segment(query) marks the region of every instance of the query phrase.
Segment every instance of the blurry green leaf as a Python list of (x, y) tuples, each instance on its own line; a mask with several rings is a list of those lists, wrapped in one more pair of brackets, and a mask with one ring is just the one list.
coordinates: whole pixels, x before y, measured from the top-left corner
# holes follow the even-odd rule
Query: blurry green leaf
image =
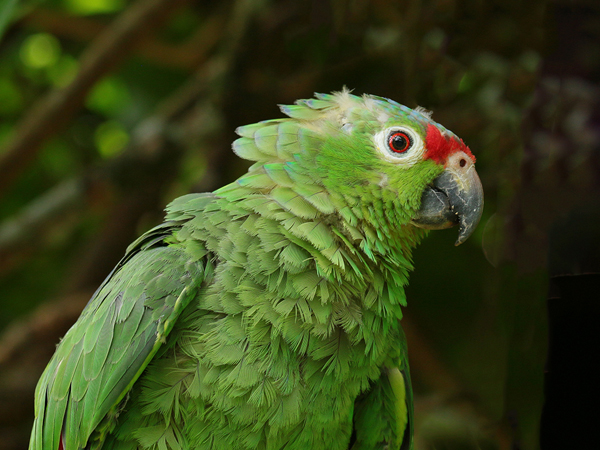
[(541, 55), (533, 50), (529, 50), (520, 55), (519, 61), (524, 68), (530, 72), (534, 72), (538, 70), (540, 65), (542, 61)]
[(21, 47), (20, 52), (21, 60), (25, 66), (36, 69), (45, 68), (52, 66), (58, 61), (61, 52), (59, 40), (52, 35), (47, 33), (37, 33), (26, 38)]
[(198, 151), (190, 152), (185, 155), (182, 161), (180, 172), (180, 174), (166, 197), (165, 195), (165, 201), (170, 201), (170, 199), (186, 194), (193, 190), (194, 186), (204, 175), (208, 167), (206, 156), (200, 148)]
[(63, 0), (65, 7), (69, 12), (80, 15), (84, 15), (101, 14), (117, 12), (123, 9), (125, 5), (125, 0)]
[(510, 65), (506, 59), (501, 56), (501, 55), (489, 52), (483, 52), (478, 55), (474, 62), (477, 70), (480, 74), (497, 77), (505, 77), (510, 69)]
[(181, 43), (187, 40), (197, 29), (200, 23), (200, 19), (195, 7), (193, 6), (188, 6), (177, 11), (169, 22), (161, 32), (161, 36), (165, 41), (173, 44), (177, 43)]
[(125, 148), (129, 140), (129, 134), (120, 123), (111, 120), (103, 123), (96, 129), (94, 137), (97, 148), (101, 156), (106, 159), (115, 155)]
[(475, 81), (473, 75), (468, 72), (464, 74), (459, 83), (458, 92), (463, 93), (470, 92), (473, 88), (475, 83), (473, 82)]
[(119, 79), (114, 77), (106, 77), (95, 86), (89, 95), (86, 102), (87, 107), (108, 117), (114, 117), (128, 105), (131, 101), (131, 97), (126, 84)]
[(13, 116), (21, 110), (23, 106), (23, 99), (20, 91), (13, 81), (9, 77), (0, 78), (0, 116)]
[(11, 139), (14, 134), (14, 128), (12, 124), (4, 122), (0, 123), (0, 154), (2, 154), (4, 149), (5, 149), (4, 143)]
[(446, 38), (444, 31), (439, 28), (435, 28), (427, 32), (423, 38), (423, 42), (427, 44), (431, 49), (439, 50), (443, 45)]
[(39, 155), (39, 162), (46, 173), (58, 180), (62, 177), (66, 177), (75, 172), (78, 170), (77, 162), (74, 158), (74, 154), (73, 149), (69, 147), (65, 141), (59, 138), (56, 138), (49, 141)]
[(503, 100), (504, 88), (502, 80), (491, 79), (483, 85), (477, 94), (477, 99), (483, 108), (489, 109), (494, 108)]
[(77, 74), (79, 66), (78, 61), (73, 57), (69, 55), (62, 55), (55, 65), (48, 68), (48, 75), (53, 85), (60, 88), (69, 84)]
[(18, 0), (2, 0), (0, 3), (0, 38), (1, 38), (14, 13), (15, 6), (17, 5)]
[(396, 47), (401, 40), (401, 30), (396, 27), (371, 27), (366, 30), (364, 38), (364, 46), (367, 51), (381, 51)]

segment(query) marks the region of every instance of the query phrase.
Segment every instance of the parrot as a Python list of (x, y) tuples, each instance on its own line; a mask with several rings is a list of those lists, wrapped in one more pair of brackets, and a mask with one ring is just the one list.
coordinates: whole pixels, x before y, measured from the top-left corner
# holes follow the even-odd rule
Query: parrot
[(58, 345), (36, 388), (34, 420), (29, 450), (227, 449), (304, 450), (413, 449), (414, 423), (413, 401), (406, 338), (400, 324), (414, 248), (429, 231), (458, 226), (457, 246), (472, 234), (483, 213), (483, 190), (470, 149), (456, 135), (431, 119), (431, 113), (420, 106), (412, 109), (385, 97), (356, 95), (345, 89), (279, 107), (286, 117), (239, 127), (232, 152), (254, 163), (235, 181), (210, 193), (193, 193), (177, 198), (167, 206), (165, 220), (133, 242)]

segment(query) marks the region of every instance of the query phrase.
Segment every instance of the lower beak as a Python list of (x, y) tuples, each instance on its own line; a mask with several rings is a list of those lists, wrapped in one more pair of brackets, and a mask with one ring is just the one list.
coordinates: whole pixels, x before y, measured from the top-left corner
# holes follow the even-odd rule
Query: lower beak
[(432, 184), (425, 189), (422, 195), (421, 206), (415, 217), (410, 222), (417, 227), (429, 229), (443, 229), (459, 224), (459, 235), (455, 245), (460, 245), (471, 235), (479, 222), (483, 209), (483, 188), (471, 158), (462, 152), (457, 152), (450, 157), (444, 172), (435, 179)]

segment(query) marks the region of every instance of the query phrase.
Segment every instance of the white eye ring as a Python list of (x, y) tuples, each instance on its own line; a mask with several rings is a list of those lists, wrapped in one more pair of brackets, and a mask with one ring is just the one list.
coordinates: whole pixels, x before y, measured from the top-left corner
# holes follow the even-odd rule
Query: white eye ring
[[(403, 126), (394, 126), (378, 132), (374, 137), (376, 147), (382, 156), (388, 161), (402, 166), (409, 167), (415, 164), (421, 160), (424, 152), (424, 145), (420, 135), (410, 128)], [(395, 151), (390, 148), (390, 139), (397, 134), (405, 135), (408, 139), (407, 148), (404, 152), (399, 152)]]

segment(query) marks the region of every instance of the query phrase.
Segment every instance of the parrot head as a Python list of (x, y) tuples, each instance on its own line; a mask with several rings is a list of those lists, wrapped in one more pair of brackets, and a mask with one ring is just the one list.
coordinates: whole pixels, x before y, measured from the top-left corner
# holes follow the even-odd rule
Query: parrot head
[[(234, 142), (233, 149), (238, 155), (259, 162), (250, 168), (249, 173), (274, 174), (279, 167), (294, 181), (288, 187), (304, 197), (324, 213), (338, 212), (343, 208), (350, 209), (359, 217), (369, 221), (379, 229), (405, 228), (441, 229), (459, 225), (459, 235), (455, 245), (463, 243), (472, 233), (480, 219), (483, 207), (483, 189), (475, 168), (475, 157), (461, 139), (430, 118), (430, 113), (420, 108), (412, 109), (385, 98), (368, 95), (360, 97), (344, 91), (331, 94), (315, 94), (315, 99), (299, 100), (293, 105), (279, 106), (290, 119), (278, 119), (238, 128), (241, 138)], [(325, 193), (337, 207), (330, 211), (321, 202), (311, 201), (310, 197)]]

